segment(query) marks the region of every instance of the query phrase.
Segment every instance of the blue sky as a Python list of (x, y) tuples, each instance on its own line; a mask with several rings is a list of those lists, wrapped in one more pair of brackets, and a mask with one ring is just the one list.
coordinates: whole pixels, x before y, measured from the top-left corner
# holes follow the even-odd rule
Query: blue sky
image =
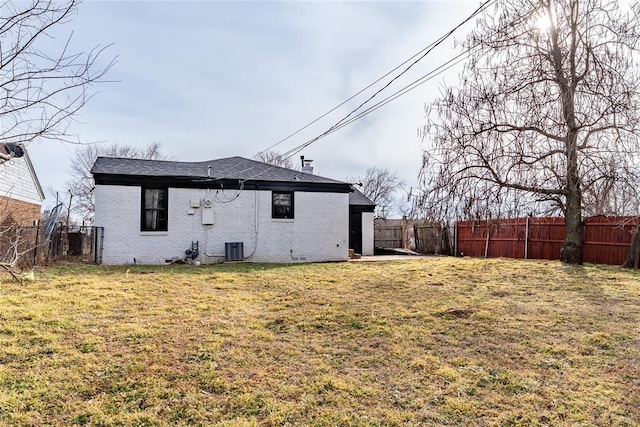
[[(166, 154), (180, 161), (198, 161), (233, 156), (251, 157), (321, 115), (436, 40), (478, 8), (479, 1), (331, 1), (228, 1), (173, 2), (163, 1), (86, 1), (79, 6), (78, 15), (58, 31), (63, 35), (73, 32), (72, 49), (87, 51), (96, 45), (112, 44), (104, 58), (119, 57), (107, 78), (116, 82), (96, 85), (96, 94), (80, 113), (71, 130), (85, 143), (103, 142), (143, 146), (155, 141), (160, 142)], [(339, 179), (361, 175), (371, 166), (386, 167), (397, 173), (409, 185), (415, 185), (421, 162), (422, 145), (416, 131), (424, 124), (424, 104), (436, 96), (445, 77), (439, 77), (359, 121), (306, 148), (301, 154), (313, 160), (317, 174)], [(67, 191), (68, 171), (76, 146), (52, 142), (32, 143), (28, 148), (44, 189)], [(390, 94), (456, 55), (452, 42), (443, 44), (381, 95)], [(366, 98), (358, 98), (277, 148), (281, 153), (322, 133)], [(470, 30), (469, 24), (455, 34), (460, 39)], [(455, 83), (457, 74), (449, 72), (446, 83)], [(47, 206), (55, 201), (47, 191)]]

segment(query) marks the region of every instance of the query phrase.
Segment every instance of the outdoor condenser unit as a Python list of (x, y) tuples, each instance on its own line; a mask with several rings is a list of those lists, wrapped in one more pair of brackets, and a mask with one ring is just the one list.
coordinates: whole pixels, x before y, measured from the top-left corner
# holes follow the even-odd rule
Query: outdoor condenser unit
[(243, 242), (226, 242), (225, 245), (225, 261), (242, 261), (244, 258)]

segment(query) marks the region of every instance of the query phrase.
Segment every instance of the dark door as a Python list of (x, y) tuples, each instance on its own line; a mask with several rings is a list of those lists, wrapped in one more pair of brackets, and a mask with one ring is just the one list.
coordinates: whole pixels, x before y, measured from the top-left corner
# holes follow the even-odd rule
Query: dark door
[(362, 253), (362, 212), (350, 212), (349, 219), (349, 248), (354, 250), (355, 253)]

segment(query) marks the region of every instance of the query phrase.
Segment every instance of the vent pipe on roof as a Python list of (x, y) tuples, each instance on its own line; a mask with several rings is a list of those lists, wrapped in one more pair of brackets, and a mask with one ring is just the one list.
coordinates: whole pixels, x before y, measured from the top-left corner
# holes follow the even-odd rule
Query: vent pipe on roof
[(304, 156), (301, 156), (302, 166), (302, 167), (301, 171), (304, 173), (313, 174), (314, 169), (312, 165), (313, 160), (309, 160), (304, 158)]

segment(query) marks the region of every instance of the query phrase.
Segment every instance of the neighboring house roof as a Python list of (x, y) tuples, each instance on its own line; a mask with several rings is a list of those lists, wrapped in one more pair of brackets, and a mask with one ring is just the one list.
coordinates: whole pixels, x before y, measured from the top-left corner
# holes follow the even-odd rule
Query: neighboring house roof
[(42, 188), (38, 177), (33, 166), (33, 165), (27, 152), (25, 151), (24, 155), (23, 157), (25, 161), (33, 179), (34, 185), (35, 185), (39, 195), (41, 201), (45, 199), (45, 195)]
[(375, 207), (376, 203), (372, 201), (361, 192), (352, 186), (352, 191), (349, 196), (349, 205), (362, 206), (368, 206)]
[(341, 192), (347, 192), (351, 191), (348, 183), (312, 174), (306, 173), (236, 156), (227, 158), (198, 162), (187, 162), (133, 159), (106, 157), (98, 157), (91, 170), (97, 184), (128, 185), (142, 182), (151, 183), (155, 182), (183, 187), (213, 187), (220, 186), (226, 188), (230, 185), (242, 185), (246, 188), (274, 188), (285, 185), (292, 186), (296, 188), (323, 188)]
[(0, 163), (0, 196), (2, 196), (40, 205), (45, 198), (44, 193), (28, 153), (25, 151), (23, 156), (14, 158)]

